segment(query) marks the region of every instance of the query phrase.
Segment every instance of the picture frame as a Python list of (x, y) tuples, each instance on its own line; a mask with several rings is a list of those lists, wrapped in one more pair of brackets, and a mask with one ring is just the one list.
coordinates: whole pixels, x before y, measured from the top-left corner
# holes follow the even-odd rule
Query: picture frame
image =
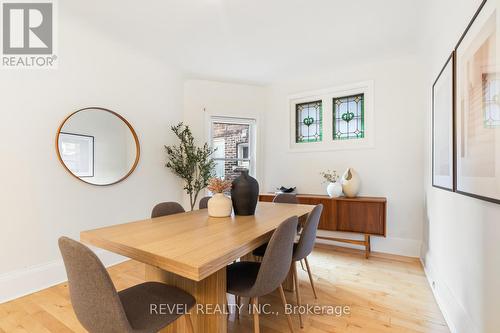
[(432, 186), (438, 188), (450, 191), (455, 191), (455, 165), (454, 161), (455, 153), (454, 149), (455, 145), (454, 125), (455, 93), (454, 87), (455, 83), (455, 57), (453, 51), (446, 61), (433, 84), (432, 89)]
[(58, 145), (61, 159), (65, 165), (75, 176), (85, 178), (94, 177), (94, 146), (95, 140), (94, 136), (71, 133), (64, 132), (60, 132), (59, 136)]
[(479, 7), (455, 48), (455, 69), (456, 73), (455, 82), (455, 128), (456, 132), (455, 165), (455, 176), (456, 192), (479, 199), (500, 204), (500, 54), (497, 50), (497, 37), (500, 32), (500, 1), (484, 0)]

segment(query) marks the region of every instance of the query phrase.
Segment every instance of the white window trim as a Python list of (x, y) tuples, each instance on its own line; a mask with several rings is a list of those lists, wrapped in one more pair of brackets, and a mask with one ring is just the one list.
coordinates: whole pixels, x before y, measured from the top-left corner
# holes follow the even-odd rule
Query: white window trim
[[(238, 149), (237, 156), (243, 155), (243, 148), (246, 147), (250, 147), (249, 144), (250, 143), (239, 143), (237, 146)], [(248, 160), (247, 159), (243, 157), (238, 157), (238, 159), (244, 160)], [(249, 153), (249, 157), (248, 159), (250, 158), (250, 154)]]
[[(355, 149), (365, 149), (374, 148), (375, 129), (374, 126), (374, 81), (365, 81), (356, 83), (301, 93), (288, 96), (289, 120), (289, 152), (324, 151)], [(332, 99), (334, 98), (358, 94), (364, 93), (365, 137), (360, 139), (342, 140), (333, 140), (333, 135), (332, 131), (333, 125), (333, 118)], [(323, 137), (322, 141), (318, 142), (296, 143), (296, 104), (315, 101), (322, 100), (323, 116), (322, 114)]]
[[(250, 146), (249, 144), (250, 173), (249, 173), (252, 177), (256, 177), (257, 173), (257, 159), (256, 155), (257, 143), (257, 124), (256, 119), (246, 118), (233, 117), (221, 116), (210, 116), (210, 119), (208, 123), (208, 140), (209, 144), (213, 149), (212, 144), (213, 140), (212, 131), (212, 126), (214, 122), (219, 122), (233, 124), (242, 124), (249, 125), (250, 129), (248, 134)], [(236, 161), (240, 160), (245, 161), (248, 159), (233, 159)]]

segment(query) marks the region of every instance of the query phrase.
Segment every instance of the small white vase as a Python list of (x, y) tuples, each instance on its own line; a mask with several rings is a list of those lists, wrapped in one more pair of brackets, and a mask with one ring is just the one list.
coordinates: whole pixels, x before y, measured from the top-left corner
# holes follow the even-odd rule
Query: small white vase
[(232, 203), (231, 199), (227, 197), (222, 193), (216, 193), (213, 197), (208, 200), (208, 212), (209, 216), (214, 217), (227, 217), (231, 215), (232, 209)]
[(333, 198), (339, 197), (342, 195), (343, 191), (342, 184), (341, 186), (340, 182), (330, 182), (327, 187), (327, 189), (326, 189), (329, 196)]
[(344, 193), (346, 197), (356, 197), (360, 189), (361, 183), (358, 173), (351, 168), (348, 168), (345, 172), (342, 177), (342, 181), (343, 193)]

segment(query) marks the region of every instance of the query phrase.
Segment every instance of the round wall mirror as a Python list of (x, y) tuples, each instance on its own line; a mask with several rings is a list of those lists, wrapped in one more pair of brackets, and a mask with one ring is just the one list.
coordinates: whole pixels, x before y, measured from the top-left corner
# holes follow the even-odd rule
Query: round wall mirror
[(132, 126), (125, 118), (113, 111), (97, 107), (89, 107), (77, 111), (71, 114), (62, 122), (57, 133), (56, 142), (56, 148), (59, 159), (65, 168), (74, 176), (84, 182), (95, 185), (103, 186), (117, 183), (127, 178), (134, 170), (138, 164), (140, 153), (140, 148), (137, 136)]

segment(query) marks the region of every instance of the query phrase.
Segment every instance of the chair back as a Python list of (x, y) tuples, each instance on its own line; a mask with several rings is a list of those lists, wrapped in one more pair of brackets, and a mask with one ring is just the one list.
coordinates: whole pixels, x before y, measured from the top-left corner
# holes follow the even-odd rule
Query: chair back
[(299, 239), (298, 243), (293, 255), (293, 261), (301, 260), (308, 256), (312, 252), (316, 238), (317, 231), (320, 220), (321, 215), (323, 208), (322, 204), (316, 205), (308, 216)]
[(127, 318), (118, 294), (109, 275), (99, 259), (89, 248), (78, 242), (66, 237), (61, 237), (58, 242), (68, 277), (69, 290), (72, 305), (77, 317), (85, 329), (91, 333), (108, 333), (131, 332), (132, 330)]
[(151, 218), (153, 218), (170, 215), (185, 212), (184, 208), (178, 203), (176, 202), (163, 202), (154, 206), (154, 207), (151, 214)]
[(259, 296), (268, 294), (277, 289), (283, 282), (286, 278), (290, 269), (292, 261), (293, 246), (298, 222), (298, 218), (296, 216), (287, 219), (277, 228), (269, 242), (258, 273), (255, 284), (252, 288), (252, 293)]
[(208, 202), (211, 197), (209, 196), (205, 196), (207, 197), (203, 197), (199, 202), (199, 209), (204, 209), (208, 208)]
[(273, 202), (276, 203), (282, 203), (297, 204), (299, 203), (297, 197), (295, 193), (279, 193), (281, 194), (277, 194), (273, 199)]

